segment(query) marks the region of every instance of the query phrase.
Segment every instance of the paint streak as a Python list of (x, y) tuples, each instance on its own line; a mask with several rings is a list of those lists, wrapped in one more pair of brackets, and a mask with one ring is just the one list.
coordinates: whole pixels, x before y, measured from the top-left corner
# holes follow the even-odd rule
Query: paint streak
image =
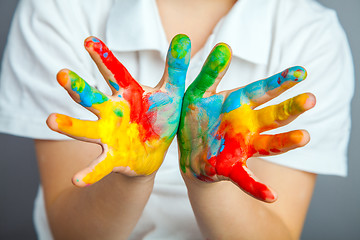
[(279, 88), (283, 88), (287, 89), (293, 86), (297, 83), (303, 81), (306, 77), (306, 71), (301, 67), (293, 67), (278, 74), (276, 74), (266, 79), (254, 82), (250, 84), (245, 87), (231, 93), (224, 104), (222, 111), (225, 113), (233, 110), (239, 107), (243, 104), (253, 105), (250, 99), (258, 98), (262, 97), (268, 92), (275, 90)]
[(120, 89), (119, 85), (116, 83), (110, 80), (109, 81), (110, 85), (117, 91), (121, 90)]
[(213, 49), (203, 67), (201, 72), (185, 93), (178, 134), (178, 140), (181, 154), (180, 159), (180, 164), (182, 171), (203, 181), (210, 182), (226, 179), (230, 180), (251, 196), (266, 202), (274, 202), (277, 197), (275, 192), (256, 178), (246, 166), (247, 159), (253, 156), (266, 156), (285, 152), (300, 144), (303, 139), (303, 131), (296, 131), (275, 135), (261, 135), (262, 132), (279, 127), (284, 122), (292, 116), (296, 116), (304, 112), (309, 95), (303, 94), (276, 105), (257, 110), (253, 109), (270, 93), (277, 95), (306, 78), (306, 71), (300, 67), (294, 67), (286, 70), (269, 78), (255, 82), (229, 94), (225, 100), (224, 95), (216, 94), (209, 97), (203, 98), (204, 94), (216, 81), (219, 74), (227, 68), (231, 58), (231, 50), (224, 44), (220, 44)]
[(81, 100), (80, 104), (85, 107), (90, 107), (94, 104), (99, 104), (104, 102), (108, 100), (108, 97), (95, 88), (92, 87), (76, 74), (74, 72), (70, 71), (68, 74), (68, 76), (71, 82), (71, 86), (72, 90), (78, 94)]
[(64, 87), (68, 85), (68, 79), (71, 83), (70, 94), (78, 96), (80, 104), (99, 114), (99, 121), (85, 121), (59, 114), (55, 115), (59, 131), (75, 138), (85, 139), (93, 139), (104, 145), (105, 151), (99, 161), (95, 161), (87, 168), (77, 174), (74, 179), (75, 184), (83, 186), (97, 182), (115, 169), (121, 168), (135, 175), (150, 175), (160, 167), (165, 154), (177, 131), (180, 115), (185, 79), (190, 57), (190, 39), (184, 35), (177, 35), (171, 43), (168, 54), (166, 83), (164, 88), (146, 92), (132, 77), (126, 69), (115, 57), (102, 41), (96, 38), (88, 38), (85, 42), (85, 47), (99, 56), (101, 60), (100, 64), (106, 67), (113, 75), (116, 82), (107, 79), (110, 85), (117, 91), (110, 98), (91, 86), (73, 72), (60, 72), (58, 76), (59, 83)]

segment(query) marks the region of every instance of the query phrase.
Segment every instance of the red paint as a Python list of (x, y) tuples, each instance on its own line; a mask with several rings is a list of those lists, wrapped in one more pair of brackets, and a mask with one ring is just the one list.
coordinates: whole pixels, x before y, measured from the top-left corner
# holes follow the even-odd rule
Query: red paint
[(290, 69), (287, 69), (281, 73), (282, 77), (285, 78), (287, 77), (289, 70)]
[(267, 151), (263, 149), (259, 149), (258, 152), (262, 155), (266, 155), (264, 156), (269, 155), (271, 154)]
[[(249, 173), (249, 171), (246, 166), (246, 160), (258, 152), (263, 155), (269, 155), (270, 153), (263, 149), (256, 151), (254, 147), (249, 142), (248, 134), (240, 133), (234, 134), (233, 130), (229, 129), (231, 126), (224, 121), (219, 132), (227, 132), (224, 136), (224, 149), (216, 156), (209, 159), (209, 163), (212, 167), (205, 168), (205, 174), (209, 177), (214, 176), (215, 174), (229, 178), (242, 189), (249, 194), (260, 200), (268, 202), (272, 202), (276, 200), (276, 195), (270, 188), (254, 179)], [(202, 175), (200, 179), (206, 179)], [(214, 171), (215, 168), (216, 173)]]
[(281, 150), (273, 148), (269, 150), (272, 152), (275, 153), (280, 153), (281, 151)]
[(86, 48), (94, 50), (99, 56), (104, 64), (114, 75), (115, 80), (118, 84), (123, 90), (122, 97), (128, 102), (130, 106), (130, 122), (139, 123), (140, 137), (144, 142), (152, 138), (159, 138), (152, 128), (150, 119), (156, 119), (156, 113), (148, 111), (150, 105), (148, 101), (149, 94), (143, 96), (145, 91), (143, 89), (131, 75), (121, 62), (120, 63), (117, 59), (104, 43), (98, 39), (90, 38), (86, 40), (85, 45)]
[(247, 193), (262, 201), (271, 202), (275, 201), (277, 197), (273, 191), (264, 184), (261, 183), (257, 181), (247, 172), (247, 168), (245, 164), (239, 163), (234, 166), (230, 175), (231, 180)]
[(210, 178), (209, 177), (202, 174), (195, 176), (200, 180), (206, 182), (214, 182), (214, 180)]

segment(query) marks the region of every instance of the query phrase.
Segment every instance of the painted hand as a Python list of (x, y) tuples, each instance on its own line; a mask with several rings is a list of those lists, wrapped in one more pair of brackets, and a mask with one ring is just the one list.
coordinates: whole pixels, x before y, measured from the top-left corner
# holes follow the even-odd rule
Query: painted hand
[(231, 49), (225, 44), (218, 44), (211, 52), (199, 75), (185, 92), (178, 135), (178, 140), (181, 154), (180, 159), (180, 164), (184, 177), (195, 177), (203, 181), (210, 182), (225, 180), (230, 180), (248, 194), (260, 200), (267, 202), (274, 202), (277, 197), (275, 192), (256, 178), (246, 166), (247, 159), (251, 157), (268, 156), (283, 153), (295, 148), (303, 146), (309, 141), (309, 133), (303, 129), (274, 135), (266, 135), (261, 133), (288, 124), (301, 114), (315, 105), (315, 97), (309, 93), (299, 95), (279, 104), (255, 110), (260, 105), (272, 99), (306, 78), (306, 70), (300, 67), (292, 67), (267, 79), (257, 81), (242, 88), (216, 93), (216, 88), (228, 68), (231, 58)]
[(85, 47), (96, 64), (112, 91), (113, 95), (109, 96), (92, 87), (71, 70), (61, 70), (57, 76), (57, 80), (68, 92), (75, 102), (79, 103), (98, 117), (97, 121), (80, 120), (59, 114), (51, 114), (47, 121), (48, 126), (53, 130), (79, 140), (100, 144), (104, 152), (86, 168), (77, 173), (73, 178), (73, 183), (78, 186), (85, 186), (97, 182), (111, 172), (119, 172), (128, 176), (149, 175), (157, 171), (162, 163), (165, 154), (177, 131), (179, 121), (186, 74), (190, 58), (190, 50), (191, 46), (189, 38), (184, 35), (176, 35), (172, 41), (168, 53), (164, 74), (158, 85), (154, 88), (142, 86), (135, 80), (126, 69), (115, 57), (105, 44), (95, 37), (90, 37), (85, 40)]

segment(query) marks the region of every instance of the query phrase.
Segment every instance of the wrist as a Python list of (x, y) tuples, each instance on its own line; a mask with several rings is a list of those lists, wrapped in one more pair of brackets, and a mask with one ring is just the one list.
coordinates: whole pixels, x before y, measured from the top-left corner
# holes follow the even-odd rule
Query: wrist
[(191, 173), (189, 169), (187, 169), (185, 173), (182, 171), (181, 170), (181, 174), (186, 185), (189, 190), (189, 188), (194, 189), (206, 189), (211, 188), (219, 182), (217, 182), (203, 181), (196, 177)]
[(155, 178), (156, 172), (153, 173), (149, 175), (143, 175), (131, 176), (120, 173), (115, 173), (115, 172), (110, 175), (112, 175), (119, 180), (128, 184), (140, 184), (142, 185), (153, 184)]

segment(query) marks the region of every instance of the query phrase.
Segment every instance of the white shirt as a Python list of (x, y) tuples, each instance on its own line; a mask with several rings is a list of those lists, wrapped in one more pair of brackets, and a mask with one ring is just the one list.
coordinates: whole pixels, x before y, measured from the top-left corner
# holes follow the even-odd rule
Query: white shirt
[[(109, 93), (106, 83), (82, 45), (85, 38), (91, 35), (101, 38), (141, 84), (155, 86), (162, 76), (169, 43), (162, 27), (155, 0), (101, 0), (76, 1), (72, 0), (28, 0), (20, 2), (13, 21), (2, 65), (0, 88), (0, 132), (38, 139), (69, 139), (64, 136), (49, 130), (45, 123), (47, 116), (54, 111), (83, 119), (96, 119), (93, 115), (72, 101), (55, 79), (56, 73), (66, 67), (76, 72), (90, 84), (105, 92)], [(308, 129), (312, 141), (305, 147), (277, 156), (267, 157), (268, 161), (309, 172), (345, 176), (347, 172), (346, 154), (350, 130), (350, 102), (353, 94), (354, 80), (352, 60), (346, 37), (334, 11), (325, 8), (313, 0), (240, 0), (218, 24), (202, 49), (191, 59), (186, 82), (187, 87), (195, 79), (212, 47), (219, 42), (227, 42), (233, 49), (233, 60), (217, 91), (239, 87), (274, 74), (294, 65), (303, 65), (308, 71), (308, 79), (265, 105), (277, 103), (304, 92), (313, 92), (317, 98), (317, 105), (290, 124), (271, 133), (283, 132), (298, 129)], [(174, 141), (156, 177), (154, 189), (145, 210), (130, 239), (202, 239), (189, 203), (186, 188), (179, 173), (176, 141)], [(35, 204), (34, 217), (36, 228), (40, 239), (52, 239), (45, 212), (41, 186)]]

